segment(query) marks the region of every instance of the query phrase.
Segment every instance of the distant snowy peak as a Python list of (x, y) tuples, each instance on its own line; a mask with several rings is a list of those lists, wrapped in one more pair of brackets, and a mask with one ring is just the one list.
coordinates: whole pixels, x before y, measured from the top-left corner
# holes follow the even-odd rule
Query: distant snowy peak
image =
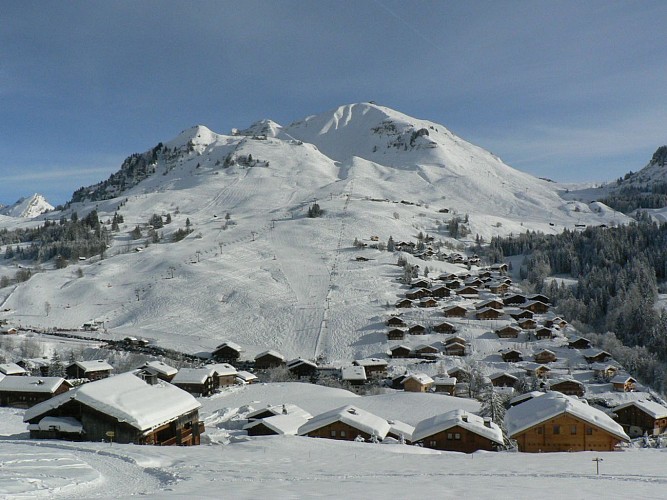
[(493, 156), (481, 148), (477, 148), (456, 136), (443, 126), (434, 122), (414, 118), (387, 107), (371, 103), (359, 103), (345, 105), (318, 115), (314, 115), (293, 123), (283, 129), (291, 137), (316, 145), (324, 154), (340, 162), (355, 156), (369, 160), (397, 166), (404, 164), (414, 164), (416, 160), (434, 164), (443, 163), (443, 158), (438, 149), (448, 150), (477, 149), (476, 154), (482, 153)]
[(237, 136), (260, 137), (260, 136), (276, 138), (284, 138), (283, 127), (279, 124), (269, 119), (265, 119), (256, 122), (246, 129), (241, 130), (234, 128), (231, 132), (233, 136)]
[(165, 144), (166, 147), (179, 149), (187, 147), (200, 146), (207, 146), (218, 141), (221, 136), (213, 132), (205, 126), (201, 125), (197, 125), (184, 130), (175, 138)]
[(36, 193), (29, 197), (20, 198), (17, 202), (11, 205), (0, 208), (0, 214), (13, 217), (28, 218), (33, 218), (52, 210), (55, 208), (41, 195)]

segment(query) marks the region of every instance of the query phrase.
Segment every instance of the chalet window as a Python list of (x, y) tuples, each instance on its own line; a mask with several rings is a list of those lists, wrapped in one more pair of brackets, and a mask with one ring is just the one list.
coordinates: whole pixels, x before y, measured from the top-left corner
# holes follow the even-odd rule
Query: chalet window
[(593, 433), (593, 429), (590, 427), (586, 427), (586, 434), (588, 435), (592, 435)]
[(455, 433), (454, 435), (454, 439), (456, 440), (460, 440), (461, 438), (461, 434), (459, 433)]
[(575, 425), (571, 425), (570, 427), (570, 431), (571, 435), (576, 435), (577, 433), (577, 426)]
[(559, 435), (560, 433), (560, 425), (557, 425), (557, 424), (553, 426), (553, 434), (555, 435)]
[(433, 440), (429, 442), (429, 447), (433, 447), (433, 448), (437, 446), (437, 442)]
[(543, 431), (544, 430), (540, 427), (538, 428), (537, 429), (537, 433), (538, 435), (542, 435)]
[(333, 437), (336, 437), (336, 432), (335, 430), (331, 430), (330, 434), (332, 438)]
[(450, 440), (454, 439), (453, 438), (453, 434), (452, 433), (448, 433), (447, 435), (447, 439)]
[(344, 431), (340, 431), (340, 437), (346, 437), (346, 431), (342, 430)]

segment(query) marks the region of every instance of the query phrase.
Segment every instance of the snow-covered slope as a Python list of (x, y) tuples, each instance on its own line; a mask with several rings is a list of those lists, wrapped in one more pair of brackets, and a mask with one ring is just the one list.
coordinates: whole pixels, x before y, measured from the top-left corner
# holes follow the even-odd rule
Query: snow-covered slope
[(29, 197), (20, 198), (20, 199), (12, 205), (0, 207), (0, 215), (24, 218), (32, 218), (54, 209), (52, 205), (48, 203), (42, 195), (36, 193)]
[[(240, 344), (249, 358), (270, 347), (289, 356), (325, 356), (334, 361), (382, 354), (386, 349), (383, 319), (401, 292), (397, 280), (396, 253), (367, 249), (362, 254), (370, 261), (360, 262), (352, 241), (412, 240), (421, 230), (452, 248), (468, 244), (452, 238), (447, 226), (453, 217), (469, 215), (467, 243), (481, 237), (535, 230), (554, 233), (577, 224), (614, 224), (626, 219), (603, 206), (562, 200), (553, 184), (512, 169), (490, 153), (457, 137), (440, 125), (416, 119), (374, 104), (348, 105), (283, 127), (268, 119), (229, 135), (218, 134), (201, 125), (187, 129), (174, 139), (127, 159), (117, 177), (78, 192), (78, 198), (60, 215), (83, 217), (94, 208), (113, 236), (103, 260), (89, 259), (64, 269), (35, 274), (28, 282), (0, 290), (0, 304), (25, 326), (76, 328), (91, 320), (103, 321), (111, 336), (139, 335), (187, 352), (209, 351), (226, 339)], [(160, 241), (153, 244), (147, 222), (153, 214), (170, 215), (172, 222), (157, 230)], [(428, 262), (432, 272), (461, 271), (460, 267), (442, 262)], [(0, 275), (14, 275), (17, 262), (1, 260)], [(316, 201), (324, 211), (322, 218), (307, 218), (308, 208)], [(116, 212), (125, 218), (118, 232), (111, 232), (111, 219)], [(180, 242), (170, 241), (177, 230), (189, 227), (192, 232)], [(132, 239), (129, 233), (138, 225), (142, 231), (141, 239)]]

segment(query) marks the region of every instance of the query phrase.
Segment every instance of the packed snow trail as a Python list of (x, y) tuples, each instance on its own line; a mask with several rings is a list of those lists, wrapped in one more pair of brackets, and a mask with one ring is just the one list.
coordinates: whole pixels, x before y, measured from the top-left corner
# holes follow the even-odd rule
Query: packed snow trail
[(4, 496), (19, 495), (32, 497), (41, 496), (52, 498), (120, 498), (140, 494), (153, 493), (165, 487), (173, 478), (169, 473), (141, 467), (131, 458), (122, 454), (122, 449), (113, 446), (94, 444), (87, 446), (55, 441), (51, 442), (35, 442), (15, 440), (0, 441), (0, 452), (4, 458), (0, 466), (0, 495)]

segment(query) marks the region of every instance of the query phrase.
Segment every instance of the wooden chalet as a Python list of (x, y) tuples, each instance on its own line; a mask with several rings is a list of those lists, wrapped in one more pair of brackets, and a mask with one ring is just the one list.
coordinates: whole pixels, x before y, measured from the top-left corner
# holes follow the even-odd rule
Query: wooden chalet
[(153, 374), (158, 378), (167, 382), (170, 382), (178, 372), (178, 369), (160, 361), (155, 360), (145, 362), (143, 366), (140, 369)]
[(446, 338), (445, 341), (445, 345), (450, 345), (456, 343), (462, 344), (464, 345), (466, 344), (466, 340), (462, 337), (457, 335), (453, 335), (451, 336)]
[(412, 292), (407, 292), (405, 295), (406, 298), (414, 301), (415, 300), (419, 300), (423, 298), (430, 297), (431, 295), (431, 291), (425, 288), (421, 288), (416, 290)]
[(535, 334), (535, 338), (539, 340), (549, 340), (553, 338), (553, 331), (549, 328), (545, 327), (541, 327), (536, 329)]
[(214, 369), (210, 368), (181, 368), (173, 378), (171, 383), (184, 391), (196, 396), (206, 397), (214, 393), (217, 387), (217, 383)]
[(505, 293), (509, 290), (509, 286), (507, 283), (494, 281), (486, 284), (487, 287), (491, 293), (498, 295)]
[(583, 352), (585, 360), (590, 364), (597, 363), (602, 363), (612, 359), (612, 355), (606, 351), (598, 350), (591, 350), (584, 353)]
[(524, 319), (522, 319), (517, 322), (519, 327), (525, 330), (532, 330), (536, 329), (537, 325), (537, 323), (534, 319), (528, 318)]
[(429, 376), (423, 373), (416, 374), (411, 374), (407, 375), (403, 381), (403, 387), (404, 391), (409, 392), (428, 392), (434, 384), (434, 380)]
[(167, 445), (197, 445), (204, 430), (203, 422), (199, 421), (198, 411), (201, 405), (194, 397), (173, 385), (161, 381), (154, 385), (148, 384), (132, 373), (125, 373), (85, 384), (30, 408), (24, 415), (24, 421), (28, 423), (31, 438), (62, 439), (97, 442), (110, 440), (120, 443)]
[(526, 452), (605, 451), (613, 451), (619, 443), (629, 441), (628, 437), (621, 426), (604, 413), (575, 398), (556, 392), (548, 392), (542, 396), (534, 398), (512, 407), (506, 412), (505, 423), (509, 437), (517, 442), (520, 452)]
[(464, 285), (463, 287), (455, 290), (458, 296), (475, 296), (479, 295), (479, 289), (475, 287), (471, 286), (466, 286)]
[(364, 358), (364, 359), (353, 360), (353, 365), (358, 366), (364, 367), (366, 373), (369, 378), (379, 378), (387, 376), (387, 369), (388, 363), (385, 359), (375, 358)]
[(452, 279), (454, 280), (447, 281), (445, 284), (446, 287), (451, 290), (455, 290), (461, 288), (462, 284), (461, 280), (456, 279)]
[(450, 281), (457, 278), (457, 276), (455, 274), (451, 273), (441, 273), (437, 278), (438, 281), (446, 281), (444, 282)]
[(516, 349), (505, 349), (500, 351), (501, 356), (504, 362), (510, 362), (515, 363), (523, 360), (522, 352)]
[(386, 325), (392, 327), (397, 328), (406, 326), (406, 324), (402, 318), (398, 316), (393, 316), (389, 318), (388, 318), (386, 322)]
[(543, 314), (549, 311), (549, 306), (543, 302), (537, 301), (532, 300), (520, 305), (520, 308), (527, 310), (537, 314)]
[(560, 392), (560, 393), (572, 396), (583, 397), (585, 393), (585, 386), (582, 382), (569, 378), (556, 381), (552, 381), (549, 385), (549, 390)]
[(255, 369), (262, 370), (283, 367), (286, 365), (286, 360), (285, 356), (278, 352), (273, 350), (269, 350), (263, 352), (256, 355), (254, 359), (255, 363)]
[(456, 378), (460, 382), (467, 382), (470, 378), (470, 372), (462, 367), (456, 367), (448, 370), (448, 376)]
[(491, 384), (495, 387), (513, 387), (517, 383), (519, 379), (515, 376), (506, 372), (501, 372), (495, 374), (490, 377)]
[(433, 332), (440, 333), (445, 333), (449, 334), (457, 332), (455, 326), (450, 323), (446, 322), (441, 323), (433, 326), (432, 328)]
[(4, 407), (29, 408), (62, 393), (66, 392), (71, 388), (71, 384), (61, 377), (44, 377), (22, 376), (6, 376), (0, 382), (0, 406)]
[(627, 374), (616, 374), (611, 380), (614, 391), (621, 392), (631, 392), (635, 390), (635, 386), (637, 382), (634, 378)]
[(600, 363), (595, 363), (591, 365), (591, 369), (593, 370), (594, 376), (597, 380), (610, 380), (616, 375), (618, 371), (618, 367), (612, 364)]
[(318, 373), (317, 365), (313, 362), (300, 358), (296, 358), (296, 359), (289, 361), (286, 366), (289, 371), (299, 379), (317, 377)]
[(521, 330), (513, 325), (508, 325), (494, 331), (499, 338), (517, 338)]
[(479, 288), (483, 286), (485, 282), (477, 277), (472, 277), (470, 278), (465, 280), (464, 283), (464, 287), (470, 287)]
[(450, 395), (454, 395), (456, 389), (457, 379), (454, 377), (441, 376), (433, 377), (434, 382), (432, 387), (434, 392), (439, 393), (444, 393)]
[(444, 316), (449, 317), (465, 317), (467, 313), (467, 309), (459, 305), (454, 305), (443, 308), (443, 312)]
[(94, 360), (92, 361), (77, 361), (66, 366), (65, 370), (67, 379), (87, 379), (93, 381), (109, 377), (113, 368), (110, 364), (103, 360)]
[(396, 328), (389, 330), (387, 333), (387, 339), (390, 340), (402, 340), (405, 338), (405, 334), (406, 334), (405, 330), (397, 328)]
[(502, 432), (498, 425), (489, 420), (458, 409), (423, 420), (416, 425), (412, 437), (412, 441), (422, 443), (423, 447), (432, 449), (468, 453), (472, 453), (479, 450), (494, 451), (504, 444)]
[(397, 308), (410, 308), (413, 306), (413, 302), (409, 299), (406, 298), (399, 301), (395, 304), (396, 309)]
[(667, 407), (653, 401), (641, 400), (637, 400), (622, 404), (613, 408), (611, 416), (615, 421), (621, 425), (627, 434), (631, 437), (639, 437), (645, 434), (652, 436), (656, 436), (667, 432)]
[(392, 358), (409, 358), (412, 354), (412, 350), (408, 347), (404, 345), (398, 345), (390, 348), (389, 351), (389, 356)]
[(527, 300), (530, 301), (535, 301), (540, 302), (546, 305), (550, 305), (550, 299), (546, 295), (540, 294), (533, 294), (527, 296)]
[(542, 364), (557, 361), (557, 355), (552, 351), (547, 349), (543, 349), (545, 350), (540, 351), (534, 355), (534, 362)]
[(531, 319), (534, 317), (534, 313), (528, 310), (521, 310), (517, 311), (514, 311), (509, 313), (510, 317), (517, 321), (524, 319)]
[(413, 326), (408, 329), (408, 333), (411, 335), (425, 335), (426, 333), (426, 328), (422, 325), (417, 324)]
[(490, 299), (479, 302), (475, 304), (475, 309), (480, 310), (486, 308), (492, 308), (502, 310), (504, 306), (503, 302), (497, 299)]
[(546, 378), (551, 374), (551, 369), (547, 366), (543, 364), (538, 363), (524, 362), (522, 366), (528, 376), (534, 376), (538, 378)]
[(493, 320), (498, 319), (504, 316), (504, 311), (488, 307), (486, 307), (479, 310), (475, 313), (475, 317), (480, 320)]
[(465, 356), (466, 354), (467, 347), (465, 343), (457, 342), (446, 343), (444, 350), (444, 354), (451, 356)]
[(439, 286), (431, 289), (431, 295), (436, 298), (445, 298), (450, 297), (451, 291), (450, 289), (445, 286)]
[(492, 272), (496, 272), (500, 274), (505, 274), (507, 273), (509, 268), (507, 263), (496, 263), (492, 264), (490, 268)]
[(0, 329), (0, 335), (14, 335), (18, 334), (18, 329), (15, 327), (3, 327), (1, 328)]
[(592, 346), (591, 342), (587, 339), (582, 337), (574, 337), (568, 341), (568, 348), (579, 349), (590, 349)]
[(241, 352), (243, 352), (242, 348), (237, 344), (233, 342), (224, 342), (217, 346), (215, 350), (212, 353), (212, 358), (216, 361), (227, 363), (234, 363), (238, 362)]
[(315, 416), (299, 428), (297, 435), (338, 440), (354, 441), (360, 437), (367, 441), (384, 439), (390, 429), (390, 424), (384, 419), (371, 413), (351, 405), (347, 405)]
[(424, 308), (433, 308), (438, 306), (438, 301), (430, 297), (428, 298), (422, 299), (419, 303), (419, 307)]
[(417, 357), (427, 359), (434, 359), (439, 353), (440, 355), (440, 350), (436, 347), (432, 345), (420, 344), (414, 348), (414, 352)]
[(236, 384), (238, 375), (239, 373), (235, 367), (228, 363), (219, 363), (215, 364), (209, 364), (204, 367), (213, 370), (214, 386), (215, 388), (228, 387)]
[(410, 283), (410, 288), (423, 288), (428, 289), (431, 285), (430, 280), (424, 279), (416, 279)]
[(527, 298), (526, 295), (520, 294), (513, 294), (502, 298), (505, 305), (518, 305), (527, 302)]

